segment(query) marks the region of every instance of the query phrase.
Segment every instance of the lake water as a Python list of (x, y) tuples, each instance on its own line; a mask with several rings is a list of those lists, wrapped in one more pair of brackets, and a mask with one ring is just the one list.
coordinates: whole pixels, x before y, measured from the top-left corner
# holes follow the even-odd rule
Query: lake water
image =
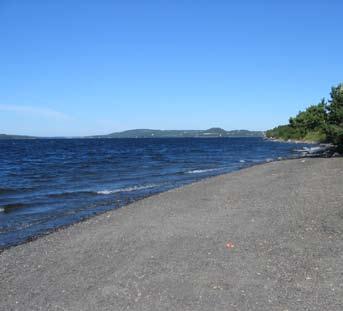
[(257, 138), (165, 138), (161, 139), (52, 139), (30, 140), (0, 140), (0, 248), (18, 244), (38, 235), (46, 233), (58, 227), (70, 224), (104, 211), (117, 208), (144, 197), (177, 187), (208, 177), (238, 170), (242, 168), (281, 157), (286, 158), (294, 157), (298, 155), (294, 150), (303, 147), (298, 144), (272, 142)]

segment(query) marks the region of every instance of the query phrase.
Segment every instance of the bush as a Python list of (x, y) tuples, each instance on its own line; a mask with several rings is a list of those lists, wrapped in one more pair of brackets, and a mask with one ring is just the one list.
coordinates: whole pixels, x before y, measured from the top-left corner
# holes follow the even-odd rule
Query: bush
[(338, 86), (331, 88), (330, 99), (327, 103), (323, 98), (319, 104), (310, 106), (304, 111), (299, 112), (296, 117), (291, 117), (289, 120), (289, 124), (279, 126), (266, 132), (267, 137), (277, 138), (286, 140), (291, 139), (305, 140), (323, 142), (329, 142), (335, 145), (340, 152), (343, 152), (343, 84), (339, 84)]
[(323, 142), (327, 141), (327, 137), (325, 133), (322, 131), (317, 131), (313, 132), (309, 132), (305, 135), (304, 140), (309, 141)]
[(336, 87), (332, 87), (330, 95), (331, 97), (329, 101), (329, 105), (327, 107), (327, 111), (328, 115), (327, 119), (326, 134), (329, 142), (333, 143), (342, 154), (343, 150), (343, 84), (340, 84)]

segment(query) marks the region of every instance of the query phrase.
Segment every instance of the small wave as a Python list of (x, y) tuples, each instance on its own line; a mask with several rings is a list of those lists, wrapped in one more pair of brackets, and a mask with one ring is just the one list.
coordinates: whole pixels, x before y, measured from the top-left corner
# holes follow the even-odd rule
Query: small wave
[(141, 190), (153, 188), (159, 186), (155, 184), (150, 184), (148, 185), (138, 186), (134, 186), (130, 187), (122, 188), (111, 190), (105, 190), (97, 191), (96, 193), (98, 194), (107, 195), (120, 192), (129, 192)]
[(0, 212), (4, 212), (5, 211), (3, 207), (2, 209), (0, 206)]
[(219, 170), (219, 168), (214, 168), (212, 169), (200, 169), (192, 170), (185, 172), (188, 174), (195, 174), (204, 173), (208, 172), (215, 171)]
[(293, 149), (294, 152), (301, 152), (299, 153), (304, 152), (309, 151), (306, 149), (309, 149), (305, 147), (302, 149)]
[(240, 163), (245, 163), (247, 161), (243, 160), (239, 160)]

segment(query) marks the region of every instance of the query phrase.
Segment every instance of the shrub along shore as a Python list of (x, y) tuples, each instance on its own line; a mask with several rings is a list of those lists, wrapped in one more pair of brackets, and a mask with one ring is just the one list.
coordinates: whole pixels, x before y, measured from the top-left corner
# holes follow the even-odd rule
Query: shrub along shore
[(314, 142), (330, 143), (333, 144), (338, 152), (343, 153), (343, 84), (339, 84), (338, 86), (332, 87), (329, 100), (322, 99), (317, 105), (313, 105), (309, 107), (304, 111), (300, 111), (295, 117), (291, 117), (288, 124), (279, 126), (266, 132), (266, 136), (269, 138), (285, 140), (298, 140)]

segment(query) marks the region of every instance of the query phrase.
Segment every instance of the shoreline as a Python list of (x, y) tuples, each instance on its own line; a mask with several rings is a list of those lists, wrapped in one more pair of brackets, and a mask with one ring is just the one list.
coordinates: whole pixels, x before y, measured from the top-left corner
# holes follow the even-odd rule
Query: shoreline
[[(68, 228), (73, 226), (87, 221), (95, 217), (97, 217), (110, 212), (114, 212), (119, 209), (124, 208), (130, 205), (145, 199), (152, 197), (157, 196), (164, 193), (179, 189), (195, 184), (200, 183), (209, 179), (215, 178), (220, 176), (233, 174), (238, 172), (258, 166), (274, 162), (287, 161), (297, 160), (298, 159), (309, 158), (309, 155), (302, 155), (299, 151), (297, 156), (285, 158), (284, 157), (280, 157), (272, 159), (267, 159), (261, 162), (251, 163), (250, 164), (230, 172), (226, 172), (211, 176), (204, 177), (199, 180), (195, 181), (164, 191), (158, 192), (153, 194), (149, 194), (130, 203), (104, 211), (86, 217), (78, 220), (74, 222), (59, 226), (42, 233), (34, 235), (19, 243), (2, 247), (0, 247), (0, 254), (6, 250), (35, 241), (46, 236), (48, 236), (57, 232), (68, 229)], [(311, 157), (320, 157), (320, 155), (315, 155)]]
[(339, 272), (343, 250), (343, 219), (341, 214), (343, 174), (343, 159), (303, 158), (261, 164), (230, 173), (212, 177), (140, 200), (122, 208), (101, 214), (30, 242), (6, 249), (0, 255), (0, 269), (2, 277), (0, 283), (0, 305), (6, 310), (120, 310), (130, 309), (135, 310), (286, 310), (320, 309), (341, 310), (343, 303), (343, 279)]
[(97, 217), (107, 213), (113, 212), (119, 209), (127, 207), (130, 205), (146, 199), (152, 197), (165, 193), (186, 187), (195, 184), (199, 183), (208, 179), (219, 177), (219, 176), (232, 174), (252, 167), (261, 165), (273, 162), (282, 161), (293, 160), (302, 158), (302, 156), (292, 158), (278, 158), (270, 160), (271, 161), (267, 160), (263, 162), (251, 164), (251, 165), (240, 168), (231, 172), (227, 172), (221, 173), (217, 175), (204, 177), (199, 180), (195, 181), (164, 191), (152, 194), (149, 194), (130, 203), (108, 210), (92, 215), (71, 223), (56, 227), (47, 231), (43, 233), (32, 236), (20, 243), (12, 245), (10, 245), (0, 248), (0, 254), (6, 250), (23, 245), (27, 244), (49, 235), (53, 234), (62, 230), (65, 230), (73, 226), (87, 221), (95, 217)]
[(287, 140), (279, 138), (267, 137), (265, 135), (265, 139), (269, 141), (276, 142), (288, 143), (301, 144), (319, 145), (329, 145), (324, 143), (323, 143), (319, 141), (315, 141), (301, 140), (289, 139)]
[(329, 143), (326, 143), (318, 141), (297, 140), (289, 139), (287, 140), (275, 138), (270, 138), (266, 137), (265, 139), (272, 142), (289, 143), (298, 144), (313, 145), (309, 148), (305, 147), (304, 148), (303, 150), (297, 150), (298, 152), (302, 152), (301, 156), (298, 157), (336, 157), (343, 156), (337, 152), (336, 148), (333, 144)]

